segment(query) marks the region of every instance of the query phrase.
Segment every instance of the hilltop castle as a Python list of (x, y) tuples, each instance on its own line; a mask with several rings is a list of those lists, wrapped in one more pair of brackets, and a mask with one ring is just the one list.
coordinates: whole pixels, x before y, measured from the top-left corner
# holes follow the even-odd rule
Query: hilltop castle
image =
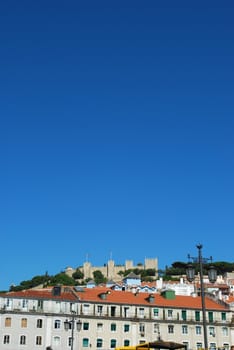
[[(104, 266), (92, 266), (90, 262), (86, 261), (81, 267), (78, 267), (80, 271), (84, 274), (84, 279), (90, 278), (93, 279), (93, 272), (98, 270), (102, 272), (102, 273), (108, 280), (119, 281), (121, 277), (119, 274), (120, 271), (124, 272), (131, 269), (143, 269), (141, 270), (154, 269), (156, 270), (155, 278), (157, 278), (158, 264), (158, 259), (156, 258), (146, 258), (144, 262), (144, 264), (139, 264), (135, 267), (132, 260), (127, 260), (125, 261), (125, 265), (115, 265), (115, 263), (113, 260), (109, 260)], [(66, 274), (70, 276), (77, 270), (71, 267), (67, 267), (65, 271)]]

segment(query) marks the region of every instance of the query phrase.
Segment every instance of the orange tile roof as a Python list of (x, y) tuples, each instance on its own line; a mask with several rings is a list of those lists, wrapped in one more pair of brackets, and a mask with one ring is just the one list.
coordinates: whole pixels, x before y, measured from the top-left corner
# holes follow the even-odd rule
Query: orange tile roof
[(77, 297), (73, 290), (64, 292), (62, 291), (60, 295), (53, 295), (52, 290), (52, 288), (48, 288), (44, 289), (31, 289), (20, 291), (12, 292), (8, 292), (0, 295), (4, 297), (17, 298), (40, 299), (44, 299), (51, 300), (49, 299), (58, 300), (62, 300), (77, 301)]
[[(138, 305), (146, 306), (165, 307), (177, 308), (196, 309), (202, 309), (201, 301), (201, 297), (197, 296), (186, 296), (176, 295), (174, 299), (167, 299), (158, 293), (150, 293), (140, 292), (136, 294), (129, 291), (116, 291), (105, 287), (83, 288), (82, 291), (74, 289), (70, 286), (70, 293), (66, 288), (66, 291), (62, 291), (60, 296), (54, 296), (52, 292), (52, 288), (33, 290), (28, 290), (16, 292), (9, 292), (0, 295), (4, 297), (36, 299), (42, 299), (63, 300), (87, 302), (96, 303), (102, 303)], [(228, 306), (210, 299), (206, 297), (206, 309), (211, 310), (227, 310)], [(149, 303), (148, 298), (150, 294), (154, 296), (154, 301)], [(100, 294), (106, 294), (106, 299), (101, 299)]]
[(229, 295), (228, 299), (225, 300), (226, 303), (230, 304), (234, 303), (234, 296), (230, 295)]
[[(202, 309), (201, 299), (198, 295), (197, 297), (176, 295), (174, 299), (167, 299), (157, 293), (151, 293), (155, 298), (153, 303), (149, 303), (147, 299), (150, 293), (145, 293), (141, 292), (136, 294), (128, 291), (118, 291), (112, 290), (105, 288), (95, 288), (91, 289), (84, 289), (84, 292), (77, 292), (78, 296), (81, 301), (93, 302), (98, 303), (98, 302), (109, 303), (125, 304), (140, 305), (149, 305), (157, 307), (187, 308), (194, 309)], [(206, 308), (214, 310), (226, 310), (225, 306), (206, 297)], [(111, 292), (106, 297), (103, 301), (98, 295), (107, 291)]]

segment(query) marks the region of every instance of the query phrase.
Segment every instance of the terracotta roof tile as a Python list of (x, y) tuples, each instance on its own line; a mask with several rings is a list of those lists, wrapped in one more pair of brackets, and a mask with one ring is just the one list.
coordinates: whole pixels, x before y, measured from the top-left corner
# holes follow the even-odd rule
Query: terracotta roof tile
[(2, 296), (16, 298), (41, 299), (45, 299), (50, 300), (48, 299), (59, 300), (63, 300), (76, 301), (77, 297), (73, 290), (64, 292), (62, 291), (60, 295), (53, 295), (52, 291), (52, 287), (47, 289), (37, 289), (33, 290), (33, 289), (26, 290), (14, 292), (10, 292), (2, 294), (0, 295)]
[[(145, 293), (141, 292), (136, 294), (128, 291), (118, 291), (112, 290), (105, 288), (100, 289), (96, 288), (91, 289), (87, 289), (83, 292), (77, 292), (81, 301), (112, 303), (122, 304), (145, 305), (151, 305), (157, 307), (170, 307), (181, 308), (202, 309), (201, 298), (198, 296), (195, 297), (191, 296), (186, 296), (176, 295), (174, 299), (167, 299), (157, 293), (152, 294), (155, 296), (154, 302), (149, 303), (147, 299), (150, 293)], [(214, 310), (226, 310), (225, 306), (210, 299), (206, 297), (206, 308)], [(99, 295), (102, 291), (104, 293), (108, 291), (111, 293), (107, 295), (105, 300), (101, 299)]]
[[(85, 288), (81, 291), (70, 288), (70, 292), (66, 290), (61, 292), (61, 295), (57, 296), (53, 295), (52, 288), (33, 290), (28, 290), (16, 292), (10, 292), (2, 294), (0, 296), (18, 298), (31, 298), (61, 300), (78, 301), (98, 303), (124, 304), (148, 306), (148, 305), (158, 307), (184, 308), (193, 309), (202, 309), (201, 300), (200, 296), (186, 296), (176, 295), (174, 299), (167, 299), (158, 293), (149, 294), (155, 297), (153, 302), (148, 302), (149, 293), (142, 292), (135, 293), (128, 291), (117, 291), (104, 287), (97, 287), (93, 288)], [(227, 310), (228, 306), (225, 307), (225, 304), (219, 303), (206, 297), (206, 308), (212, 310)], [(102, 299), (100, 294), (106, 294), (106, 298)]]
[(234, 296), (230, 295), (225, 301), (226, 303), (230, 304), (234, 303)]

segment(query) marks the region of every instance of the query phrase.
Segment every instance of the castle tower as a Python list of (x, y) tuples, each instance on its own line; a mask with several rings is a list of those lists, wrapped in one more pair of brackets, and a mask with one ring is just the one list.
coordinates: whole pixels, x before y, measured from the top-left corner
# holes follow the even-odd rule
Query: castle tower
[(107, 277), (110, 281), (111, 280), (115, 278), (115, 264), (113, 260), (109, 260), (107, 264)]

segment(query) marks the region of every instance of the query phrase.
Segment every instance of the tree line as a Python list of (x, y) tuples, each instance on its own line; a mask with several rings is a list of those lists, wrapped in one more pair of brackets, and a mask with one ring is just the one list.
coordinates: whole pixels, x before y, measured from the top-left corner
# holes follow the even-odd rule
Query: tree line
[[(47, 272), (43, 275), (35, 276), (30, 280), (23, 281), (18, 285), (11, 285), (8, 291), (19, 291), (32, 288), (39, 286), (46, 287), (48, 286), (61, 285), (73, 286), (78, 285), (84, 285), (88, 283), (91, 279), (89, 278), (84, 280), (84, 275), (78, 267), (72, 275), (72, 277), (68, 276), (65, 272), (61, 272), (57, 274), (53, 275), (49, 275)], [(147, 282), (154, 281), (157, 277), (161, 277), (165, 280), (179, 280), (180, 277), (186, 274), (186, 269), (188, 264), (183, 262), (174, 262), (170, 267), (166, 266), (165, 270), (145, 269), (135, 268), (124, 271), (120, 271), (119, 274), (121, 279), (125, 277), (132, 272), (139, 276), (140, 276), (141, 280)], [(218, 275), (224, 275), (229, 272), (234, 272), (234, 263), (224, 262), (216, 262), (203, 265), (203, 270), (204, 274), (207, 274), (208, 270), (211, 265), (215, 267)], [(97, 270), (93, 272), (93, 279), (95, 284), (98, 285), (107, 282), (107, 278), (103, 275), (101, 271)], [(199, 267), (197, 263), (193, 263), (196, 273), (200, 272), (199, 271)]]

